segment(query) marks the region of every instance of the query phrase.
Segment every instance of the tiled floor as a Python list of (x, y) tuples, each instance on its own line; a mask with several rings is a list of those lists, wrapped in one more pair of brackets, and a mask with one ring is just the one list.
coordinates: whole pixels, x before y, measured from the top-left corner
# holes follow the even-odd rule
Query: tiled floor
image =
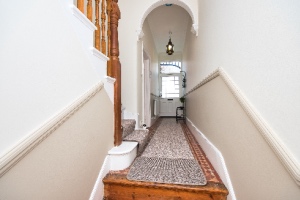
[(213, 167), (210, 162), (207, 158), (204, 152), (200, 146), (197, 142), (193, 135), (188, 128), (185, 123), (181, 123), (182, 128), (185, 134), (187, 141), (188, 141), (193, 153), (195, 157), (198, 161), (202, 169), (206, 176), (207, 181), (209, 182), (222, 183), (222, 181), (217, 173)]

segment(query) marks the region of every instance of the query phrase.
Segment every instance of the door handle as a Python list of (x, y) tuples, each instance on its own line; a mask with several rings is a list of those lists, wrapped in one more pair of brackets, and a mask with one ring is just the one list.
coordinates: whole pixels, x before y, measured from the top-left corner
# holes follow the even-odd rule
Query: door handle
[(173, 99), (168, 99), (168, 101), (173, 101)]

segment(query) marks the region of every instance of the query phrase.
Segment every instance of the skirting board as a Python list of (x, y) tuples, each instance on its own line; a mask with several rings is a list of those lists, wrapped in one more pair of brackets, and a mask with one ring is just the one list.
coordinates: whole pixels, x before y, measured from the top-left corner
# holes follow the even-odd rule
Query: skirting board
[(229, 191), (228, 200), (236, 200), (235, 192), (234, 191), (228, 171), (226, 166), (225, 161), (221, 153), (205, 136), (192, 122), (191, 120), (187, 118), (187, 125), (189, 129), (192, 133), (210, 161), (226, 186)]
[(127, 142), (123, 141), (121, 145), (117, 147), (112, 148), (108, 153), (103, 163), (102, 167), (100, 171), (92, 192), (90, 196), (89, 200), (102, 200), (104, 196), (104, 185), (102, 181), (103, 179), (107, 174), (110, 170), (123, 170), (129, 167), (132, 163), (136, 157), (137, 153), (137, 147), (138, 143), (136, 142)]
[(212, 80), (217, 77), (220, 76), (246, 113), (256, 127), (262, 135), (263, 137), (273, 150), (277, 156), (294, 179), (298, 186), (300, 186), (300, 165), (293, 155), (288, 149), (282, 142), (281, 140), (268, 124), (267, 124), (241, 92), (236, 85), (230, 78), (222, 68), (219, 68), (204, 79), (198, 84), (188, 92), (184, 95), (187, 96), (199, 88)]
[(104, 161), (101, 169), (97, 179), (90, 197), (89, 200), (102, 200), (104, 195), (104, 185), (102, 181), (105, 176), (106, 176), (110, 169), (110, 156), (106, 156), (106, 157)]
[(95, 85), (88, 91), (70, 105), (63, 109), (60, 113), (50, 120), (44, 124), (37, 130), (21, 141), (14, 147), (0, 158), (0, 178), (15, 165), (31, 151), (56, 130), (91, 99), (100, 91), (105, 87), (101, 81)]

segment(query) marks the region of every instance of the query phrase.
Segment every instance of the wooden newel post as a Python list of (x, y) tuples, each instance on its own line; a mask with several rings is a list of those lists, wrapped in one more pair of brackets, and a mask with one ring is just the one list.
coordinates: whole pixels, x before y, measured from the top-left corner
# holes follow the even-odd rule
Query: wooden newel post
[(118, 22), (121, 16), (118, 4), (118, 0), (112, 0), (111, 5), (110, 25), (111, 33), (111, 49), (110, 54), (111, 52), (110, 60), (111, 58), (112, 77), (116, 79), (114, 86), (114, 121), (115, 125), (114, 130), (114, 142), (115, 146), (119, 146), (122, 142), (121, 118), (121, 65), (119, 59), (119, 52), (118, 31)]

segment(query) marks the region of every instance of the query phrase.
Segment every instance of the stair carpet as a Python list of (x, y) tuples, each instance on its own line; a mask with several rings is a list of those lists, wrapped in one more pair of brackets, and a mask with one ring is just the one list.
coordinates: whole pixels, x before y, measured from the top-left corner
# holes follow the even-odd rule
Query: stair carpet
[(123, 141), (133, 141), (138, 142), (138, 147), (137, 156), (139, 156), (144, 150), (146, 146), (150, 139), (149, 129), (139, 130), (135, 130), (136, 121), (132, 119), (123, 119), (122, 122), (123, 131), (122, 135)]
[[(127, 180), (127, 175), (129, 171), (129, 168), (118, 171), (110, 171), (103, 180), (105, 186), (104, 199), (107, 200), (129, 200), (133, 199), (138, 200), (146, 200), (144, 199), (153, 200), (157, 199), (170, 200), (172, 199), (191, 200), (201, 199), (206, 200), (227, 200), (228, 191), (222, 181), (213, 167), (210, 163), (205, 154), (185, 124), (181, 123), (182, 128), (188, 141), (194, 155), (197, 159), (205, 174), (208, 183), (204, 186), (184, 185), (136, 181)], [(162, 120), (158, 119), (156, 123), (147, 130), (139, 135), (139, 131), (134, 131), (135, 121), (133, 120), (129, 120), (123, 121), (124, 140), (131, 139), (128, 141), (135, 141), (139, 142), (139, 147), (138, 154), (141, 155), (150, 140), (156, 131)]]

